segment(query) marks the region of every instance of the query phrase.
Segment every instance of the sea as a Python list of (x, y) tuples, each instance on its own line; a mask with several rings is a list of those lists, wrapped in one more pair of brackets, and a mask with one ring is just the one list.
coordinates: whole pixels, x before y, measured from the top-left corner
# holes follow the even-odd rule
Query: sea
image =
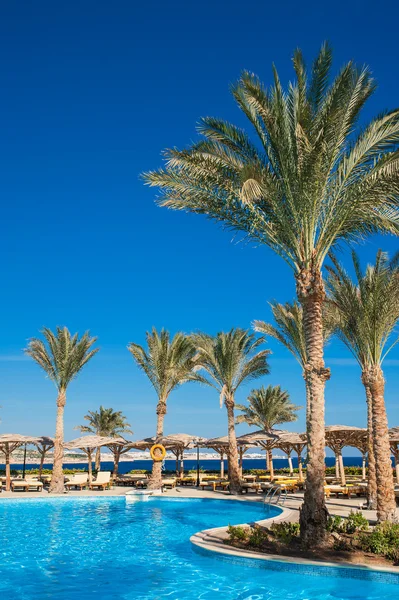
[[(152, 464), (150, 460), (136, 460), (132, 461), (120, 462), (118, 470), (120, 474), (124, 474), (134, 470), (151, 470)], [(265, 469), (265, 459), (247, 459), (243, 458), (243, 470), (258, 469)], [(214, 459), (200, 459), (199, 463), (201, 470), (219, 471), (220, 467), (220, 460)], [(362, 458), (360, 457), (343, 457), (344, 466), (356, 466), (360, 467), (362, 463)], [(288, 468), (288, 460), (283, 458), (274, 458), (273, 463), (275, 469)], [(184, 460), (184, 466), (185, 470), (195, 470), (197, 467), (197, 460), (188, 458)], [(86, 461), (79, 463), (68, 463), (63, 466), (67, 469), (81, 469), (88, 465)], [(173, 471), (176, 469), (176, 460), (166, 460), (164, 466), (164, 470)], [(101, 469), (104, 471), (108, 470), (113, 471), (113, 461), (101, 461)], [(325, 462), (327, 467), (333, 467), (335, 464), (335, 457), (326, 457)], [(38, 468), (39, 464), (26, 464), (26, 471)], [(12, 464), (10, 469), (22, 470), (22, 464)], [(298, 466), (298, 459), (293, 457), (292, 460), (294, 469)], [(45, 464), (44, 469), (52, 469), (52, 464)], [(0, 462), (0, 470), (5, 468)], [(227, 461), (225, 460), (225, 467), (227, 470)]]

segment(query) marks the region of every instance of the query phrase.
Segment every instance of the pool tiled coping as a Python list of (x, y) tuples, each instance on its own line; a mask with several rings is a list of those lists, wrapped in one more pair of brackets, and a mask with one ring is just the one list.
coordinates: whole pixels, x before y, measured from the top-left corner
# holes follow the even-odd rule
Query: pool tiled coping
[[(212, 555), (216, 558), (232, 562), (262, 568), (295, 572), (321, 576), (335, 576), (347, 578), (368, 579), (381, 582), (399, 585), (399, 568), (392, 567), (365, 565), (342, 562), (333, 562), (269, 554), (267, 555), (253, 551), (226, 546), (224, 542), (228, 537), (227, 532), (227, 526), (200, 531), (189, 538), (195, 550), (203, 554)], [(291, 511), (283, 508), (281, 514), (271, 518), (257, 521), (257, 524), (270, 526), (272, 522), (291, 520)], [(249, 524), (241, 524), (245, 526)]]

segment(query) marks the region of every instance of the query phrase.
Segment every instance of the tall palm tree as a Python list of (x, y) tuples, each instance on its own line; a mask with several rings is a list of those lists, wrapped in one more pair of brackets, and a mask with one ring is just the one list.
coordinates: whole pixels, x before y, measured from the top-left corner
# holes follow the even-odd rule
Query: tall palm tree
[(99, 348), (92, 348), (98, 338), (90, 336), (86, 331), (80, 339), (78, 333), (72, 335), (66, 327), (57, 327), (55, 333), (47, 328), (43, 328), (42, 332), (45, 342), (37, 338), (31, 338), (25, 351), (45, 372), (49, 379), (53, 381), (58, 389), (56, 427), (54, 446), (54, 458), (50, 492), (55, 493), (64, 493), (63, 463), (64, 453), (63, 445), (64, 439), (64, 412), (67, 396), (67, 387), (94, 355), (98, 352)]
[(386, 253), (378, 250), (374, 266), (369, 264), (363, 273), (356, 253), (352, 254), (355, 277), (354, 282), (338, 262), (333, 258), (333, 266), (328, 268), (327, 286), (330, 296), (330, 301), (338, 312), (337, 327), (337, 335), (349, 349), (360, 365), (362, 381), (364, 385), (368, 407), (368, 428), (370, 433), (369, 454), (369, 463), (371, 457), (371, 474), (375, 468), (376, 485), (371, 479), (371, 495), (376, 493), (377, 505), (377, 515), (379, 520), (392, 520), (395, 515), (395, 499), (388, 427), (384, 395), (384, 376), (382, 367), (384, 359), (399, 340), (396, 328), (399, 320), (399, 278), (398, 255), (390, 262)]
[[(105, 408), (101, 405), (98, 411), (88, 411), (88, 414), (83, 417), (90, 424), (74, 427), (82, 433), (91, 433), (99, 436), (110, 437), (117, 437), (126, 434), (132, 434), (131, 427), (126, 418), (121, 411), (115, 411), (111, 408)], [(101, 466), (101, 449), (97, 448), (95, 463), (96, 470), (100, 470)]]
[[(248, 406), (242, 405), (236, 405), (236, 409), (243, 413), (236, 418), (236, 424), (245, 423), (251, 426), (255, 426), (268, 432), (272, 432), (272, 429), (277, 425), (284, 423), (293, 422), (298, 419), (297, 411), (302, 407), (294, 405), (290, 400), (288, 392), (281, 389), (281, 386), (273, 386), (269, 385), (266, 389), (263, 385), (260, 389), (253, 389), (248, 397)], [(272, 467), (272, 450), (267, 450), (267, 466)]]
[(230, 491), (236, 494), (240, 488), (240, 480), (234, 416), (235, 400), (235, 395), (239, 387), (245, 382), (256, 379), (269, 373), (269, 367), (267, 361), (270, 350), (257, 350), (264, 340), (263, 336), (256, 339), (249, 331), (237, 328), (226, 333), (220, 332), (213, 336), (203, 333), (193, 334), (193, 341), (197, 350), (196, 359), (196, 365), (206, 373), (204, 377), (196, 373), (198, 380), (214, 388), (219, 392), (220, 404), (225, 403), (228, 418), (229, 468)]
[(307, 432), (309, 456), (304, 504), (301, 511), (301, 536), (303, 545), (313, 546), (325, 541), (327, 514), (324, 496), (324, 387), (331, 374), (324, 364), (322, 311), (325, 296), (322, 269), (327, 254), (337, 243), (362, 237), (376, 231), (399, 234), (398, 202), (399, 194), (399, 110), (383, 113), (356, 133), (359, 114), (376, 87), (368, 68), (358, 68), (349, 61), (330, 84), (332, 54), (328, 45), (324, 43), (309, 73), (300, 50), (295, 51), (293, 62), (297, 80), (284, 91), (277, 72), (273, 69), (274, 83), (268, 90), (255, 75), (245, 71), (232, 90), (234, 98), (256, 134), (255, 141), (245, 131), (226, 121), (209, 117), (200, 120), (199, 131), (203, 139), (182, 150), (167, 150), (165, 168), (144, 175), (145, 182), (160, 189), (157, 203), (162, 206), (204, 215), (242, 233), (255, 242), (267, 245), (284, 259), (294, 272), (298, 300), (302, 304), (307, 357), (306, 378), (311, 392)]
[[(164, 431), (164, 420), (167, 410), (167, 401), (171, 392), (182, 384), (194, 378), (193, 370), (195, 366), (194, 359), (195, 349), (190, 337), (178, 332), (172, 339), (169, 332), (163, 329), (159, 334), (154, 327), (151, 332), (146, 332), (147, 350), (138, 344), (130, 343), (128, 349), (137, 365), (148, 377), (158, 396), (156, 438), (162, 438)], [(153, 461), (152, 474), (149, 486), (153, 489), (159, 489), (162, 484), (162, 464), (158, 461)]]
[[(275, 321), (275, 325), (258, 320), (254, 321), (253, 326), (255, 330), (267, 336), (271, 336), (285, 346), (298, 362), (302, 368), (306, 387), (306, 410), (307, 416), (310, 405), (310, 391), (305, 369), (307, 362), (305, 335), (303, 324), (303, 310), (299, 302), (295, 301), (292, 303), (281, 304), (276, 302), (270, 304), (273, 315)], [(331, 312), (324, 305), (323, 310), (323, 331), (324, 343), (326, 343), (331, 336), (335, 326), (335, 321)]]

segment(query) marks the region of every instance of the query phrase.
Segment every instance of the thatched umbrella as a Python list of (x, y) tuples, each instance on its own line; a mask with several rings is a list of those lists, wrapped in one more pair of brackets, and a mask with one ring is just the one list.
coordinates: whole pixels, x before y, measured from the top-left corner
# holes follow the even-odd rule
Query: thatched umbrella
[(114, 481), (118, 477), (118, 472), (120, 459), (122, 455), (128, 452), (132, 449), (132, 441), (125, 440), (122, 436), (117, 438), (112, 438), (113, 442), (106, 445), (109, 449), (113, 455), (113, 460), (114, 464), (112, 477)]
[(297, 454), (298, 461), (299, 477), (299, 481), (303, 481), (302, 460), (302, 452), (304, 448), (307, 444), (306, 434), (302, 434), (294, 433), (286, 432), (288, 433), (282, 433), (278, 436), (279, 438), (276, 447), (282, 450), (287, 454), (290, 470), (290, 474), (293, 474), (293, 469), (291, 455), (293, 451)]
[(390, 445), (391, 451), (394, 457), (395, 464), (396, 478), (396, 482), (399, 483), (399, 427), (396, 427), (389, 430), (390, 440)]
[(267, 467), (270, 472), (270, 476), (271, 482), (274, 478), (272, 451), (278, 443), (279, 435), (288, 432), (277, 430), (269, 431), (261, 430), (237, 437), (237, 442), (248, 447), (253, 446), (260, 446), (266, 450)]
[[(156, 443), (161, 444), (173, 453), (176, 459), (176, 474), (179, 475), (183, 472), (184, 474), (184, 449), (193, 448), (199, 444), (204, 444), (207, 440), (198, 436), (192, 435), (190, 434), (178, 433), (176, 434), (171, 434), (161, 437), (152, 437), (137, 441), (131, 443), (131, 448), (142, 449), (149, 449)], [(180, 468), (179, 465), (179, 460), (180, 462)]]
[(342, 455), (342, 447), (349, 446), (358, 448), (367, 439), (367, 429), (352, 426), (334, 425), (325, 427), (326, 442), (326, 446), (332, 449), (335, 454), (336, 460), (336, 476), (341, 478), (341, 484), (345, 485), (346, 481)]
[(86, 454), (88, 461), (89, 485), (92, 481), (92, 473), (93, 451), (101, 447), (118, 444), (118, 443), (122, 444), (126, 442), (123, 438), (117, 438), (94, 435), (87, 436), (83, 436), (75, 439), (65, 444), (63, 448), (71, 450), (76, 449), (82, 450)]
[(167, 444), (172, 452), (176, 458), (176, 475), (184, 475), (184, 451), (187, 449), (197, 447), (204, 444), (207, 440), (201, 437), (192, 435), (190, 434), (179, 433), (175, 434), (170, 434), (166, 436)]
[(43, 436), (37, 439), (39, 440), (33, 444), (36, 446), (40, 456), (39, 472), (38, 477), (41, 478), (43, 469), (44, 461), (47, 453), (54, 445), (54, 438)]
[(10, 459), (11, 455), (17, 448), (26, 444), (35, 444), (39, 442), (41, 438), (29, 436), (25, 436), (18, 434), (0, 434), (0, 450), (3, 454), (5, 458), (6, 476), (6, 491), (10, 491), (11, 478), (10, 463)]
[(228, 449), (229, 445), (228, 436), (220, 436), (222, 437), (208, 439), (204, 445), (205, 447), (210, 448), (214, 450), (219, 453), (220, 457), (220, 478), (224, 477), (224, 456), (228, 457)]

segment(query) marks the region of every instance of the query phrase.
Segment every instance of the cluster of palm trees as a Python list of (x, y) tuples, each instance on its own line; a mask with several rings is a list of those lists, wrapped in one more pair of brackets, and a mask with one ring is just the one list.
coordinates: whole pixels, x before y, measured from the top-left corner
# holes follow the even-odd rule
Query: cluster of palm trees
[[(358, 128), (359, 114), (377, 86), (368, 68), (348, 62), (331, 81), (332, 52), (328, 44), (324, 43), (311, 68), (307, 68), (300, 49), (294, 53), (293, 62), (296, 80), (284, 90), (277, 71), (273, 69), (274, 83), (267, 89), (253, 73), (244, 72), (232, 91), (235, 100), (255, 134), (254, 139), (244, 130), (224, 120), (208, 117), (201, 120), (199, 126), (200, 140), (181, 150), (167, 150), (165, 168), (144, 174), (145, 182), (159, 189), (158, 204), (168, 208), (201, 214), (239, 232), (251, 240), (266, 245), (283, 258), (293, 271), (300, 308), (304, 353), (297, 357), (302, 362), (307, 394), (307, 435), (309, 456), (305, 496), (300, 518), (302, 543), (309, 547), (325, 541), (327, 514), (324, 495), (324, 390), (331, 373), (324, 363), (324, 317), (326, 301), (326, 286), (322, 270), (328, 255), (342, 242), (354, 242), (376, 232), (399, 235), (399, 109), (383, 113), (370, 121), (366, 127)], [(386, 450), (385, 461), (376, 464), (377, 496), (379, 518), (392, 518), (394, 508), (388, 467), (387, 427), (383, 392), (384, 382), (381, 366), (381, 339), (358, 348), (354, 337), (377, 333), (375, 310), (367, 311), (362, 299), (358, 299), (363, 314), (355, 325), (348, 316), (343, 316), (341, 335), (361, 362), (362, 376), (370, 399), (373, 451), (381, 457)], [(337, 310), (344, 315), (338, 288), (345, 289), (344, 270), (329, 271), (328, 287), (336, 289)], [(356, 295), (361, 296), (362, 290), (358, 282)], [(370, 277), (376, 268), (369, 267)], [(368, 357), (363, 364), (363, 351)]]

